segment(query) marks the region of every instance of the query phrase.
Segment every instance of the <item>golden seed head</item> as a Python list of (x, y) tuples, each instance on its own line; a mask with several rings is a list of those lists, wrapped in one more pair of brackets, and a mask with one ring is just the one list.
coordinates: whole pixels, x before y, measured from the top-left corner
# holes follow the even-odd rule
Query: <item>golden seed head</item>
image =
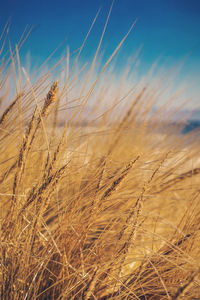
[(42, 114), (43, 116), (47, 114), (48, 113), (47, 111), (50, 105), (56, 101), (58, 94), (58, 81), (55, 81), (52, 85), (49, 92), (48, 92), (44, 105), (42, 112)]

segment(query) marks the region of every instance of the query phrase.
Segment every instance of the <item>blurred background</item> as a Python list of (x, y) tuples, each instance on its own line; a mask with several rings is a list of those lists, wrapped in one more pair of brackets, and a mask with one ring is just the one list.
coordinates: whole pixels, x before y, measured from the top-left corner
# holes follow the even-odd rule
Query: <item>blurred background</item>
[[(173, 69), (179, 70), (174, 79), (175, 86), (184, 81), (190, 88), (190, 93), (198, 94), (200, 77), (200, 0), (117, 0), (113, 1), (109, 0), (60, 0), (56, 1), (46, 0), (24, 1), (9, 0), (1, 2), (0, 19), (0, 32), (8, 20), (10, 24), (8, 37), (11, 42), (11, 47), (14, 48), (25, 28), (32, 28), (31, 33), (20, 51), (21, 63), (30, 73), (41, 65), (50, 54), (60, 45), (58, 49), (47, 64), (52, 65), (56, 63), (60, 57), (67, 55), (67, 45), (71, 53), (80, 47), (99, 9), (98, 17), (83, 50), (79, 60), (83, 63), (91, 60), (97, 48), (110, 8), (113, 2), (112, 10), (99, 55), (99, 63), (103, 65), (128, 31), (132, 23), (136, 21), (135, 26), (117, 55), (115, 67), (115, 72), (121, 72), (127, 64), (133, 69), (137, 68), (138, 76), (143, 76), (154, 64), (157, 69), (167, 71)], [(197, 106), (199, 100), (195, 98)], [(137, 63), (134, 62), (137, 57)]]

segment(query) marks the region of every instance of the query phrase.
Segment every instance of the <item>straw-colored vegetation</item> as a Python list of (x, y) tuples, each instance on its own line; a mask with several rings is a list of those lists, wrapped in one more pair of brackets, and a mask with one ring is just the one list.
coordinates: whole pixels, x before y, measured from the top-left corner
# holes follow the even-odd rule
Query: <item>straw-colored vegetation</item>
[[(160, 122), (163, 116), (173, 112), (165, 105), (152, 112), (155, 100), (163, 92), (152, 85), (139, 82), (126, 94), (122, 95), (124, 80), (117, 86), (112, 99), (105, 71), (112, 57), (91, 84), (92, 75), (98, 50), (90, 69), (82, 79), (81, 72), (74, 74), (75, 66), (68, 69), (64, 87), (57, 81), (49, 83), (49, 72), (33, 84), (25, 72), (26, 85), (22, 87), (18, 49), (23, 41), (18, 46), (9, 58), (2, 56), (0, 70), (1, 105), (0, 128), (0, 196), (1, 201), (0, 270), (1, 299), (190, 299), (200, 299), (200, 204), (199, 181), (200, 167), (198, 163), (199, 147), (194, 138), (178, 134), (175, 129)], [(12, 71), (17, 74), (17, 93), (13, 101), (9, 100), (9, 93), (5, 93), (7, 79)], [(110, 102), (104, 105), (103, 100), (109, 97)], [(75, 88), (77, 97), (72, 95)], [(161, 123), (164, 127), (160, 133)], [(77, 55), (82, 52), (82, 46)], [(69, 54), (67, 60), (69, 67)]]

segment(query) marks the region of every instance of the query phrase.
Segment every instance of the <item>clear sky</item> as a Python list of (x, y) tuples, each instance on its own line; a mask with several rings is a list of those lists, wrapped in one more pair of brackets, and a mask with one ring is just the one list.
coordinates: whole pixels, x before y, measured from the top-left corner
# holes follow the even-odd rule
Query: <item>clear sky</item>
[[(143, 45), (141, 53), (142, 67), (145, 71), (160, 55), (167, 66), (179, 62), (183, 59), (186, 59), (182, 72), (200, 81), (200, 0), (115, 0), (114, 5), (102, 47), (105, 52), (105, 58), (111, 53), (128, 30), (134, 20), (138, 19), (137, 23), (124, 45), (122, 51), (123, 56), (120, 62), (123, 63), (123, 59), (135, 53), (138, 48)], [(97, 21), (84, 50), (82, 59), (89, 59), (96, 49), (112, 0), (56, 0), (7, 0), (1, 1), (0, 10), (0, 22), (1, 30), (10, 16), (12, 17), (10, 34), (10, 38), (13, 44), (18, 40), (26, 25), (34, 26), (33, 31), (23, 47), (23, 54), (30, 52), (32, 59), (40, 63), (63, 41), (65, 41), (62, 47), (55, 56), (55, 60), (62, 53), (67, 45), (70, 45), (71, 51), (77, 49), (81, 44), (99, 8), (102, 7)]]

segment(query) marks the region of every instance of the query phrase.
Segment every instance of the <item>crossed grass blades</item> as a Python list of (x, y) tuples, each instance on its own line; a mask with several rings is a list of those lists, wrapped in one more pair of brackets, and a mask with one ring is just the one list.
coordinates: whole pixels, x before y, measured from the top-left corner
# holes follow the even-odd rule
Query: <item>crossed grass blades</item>
[[(198, 161), (198, 141), (185, 146), (187, 138), (166, 131), (161, 140), (158, 131), (165, 106), (152, 115), (153, 95), (158, 92), (150, 83), (144, 86), (140, 83), (122, 98), (117, 94), (112, 96), (117, 100), (97, 117), (100, 99), (106, 98), (104, 73), (105, 67), (95, 81), (88, 85), (96, 59), (96, 55), (91, 68), (86, 75), (82, 87), (75, 86), (79, 98), (70, 97), (70, 90), (79, 78), (79, 73), (74, 75), (73, 70), (69, 73), (63, 89), (56, 80), (49, 88), (49, 72), (32, 85), (26, 73), (26, 85), (18, 91), (14, 100), (1, 111), (0, 124), (0, 180), (1, 218), (0, 271), (1, 299), (187, 299), (200, 299), (200, 289), (199, 266), (200, 260), (199, 236), (200, 224), (199, 168)], [(21, 44), (12, 53), (5, 66), (5, 59), (1, 61), (1, 88), (2, 94), (16, 59), (20, 70), (18, 49)], [(95, 94), (95, 85), (101, 80), (100, 91)], [(91, 95), (95, 95), (96, 101), (89, 104)], [(127, 104), (122, 108), (117, 106), (122, 100)], [(6, 95), (1, 97), (2, 103), (7, 103)], [(48, 87), (47, 95), (43, 98), (43, 92)], [(107, 67), (116, 51), (107, 62)], [(64, 121), (59, 125), (64, 112)]]

